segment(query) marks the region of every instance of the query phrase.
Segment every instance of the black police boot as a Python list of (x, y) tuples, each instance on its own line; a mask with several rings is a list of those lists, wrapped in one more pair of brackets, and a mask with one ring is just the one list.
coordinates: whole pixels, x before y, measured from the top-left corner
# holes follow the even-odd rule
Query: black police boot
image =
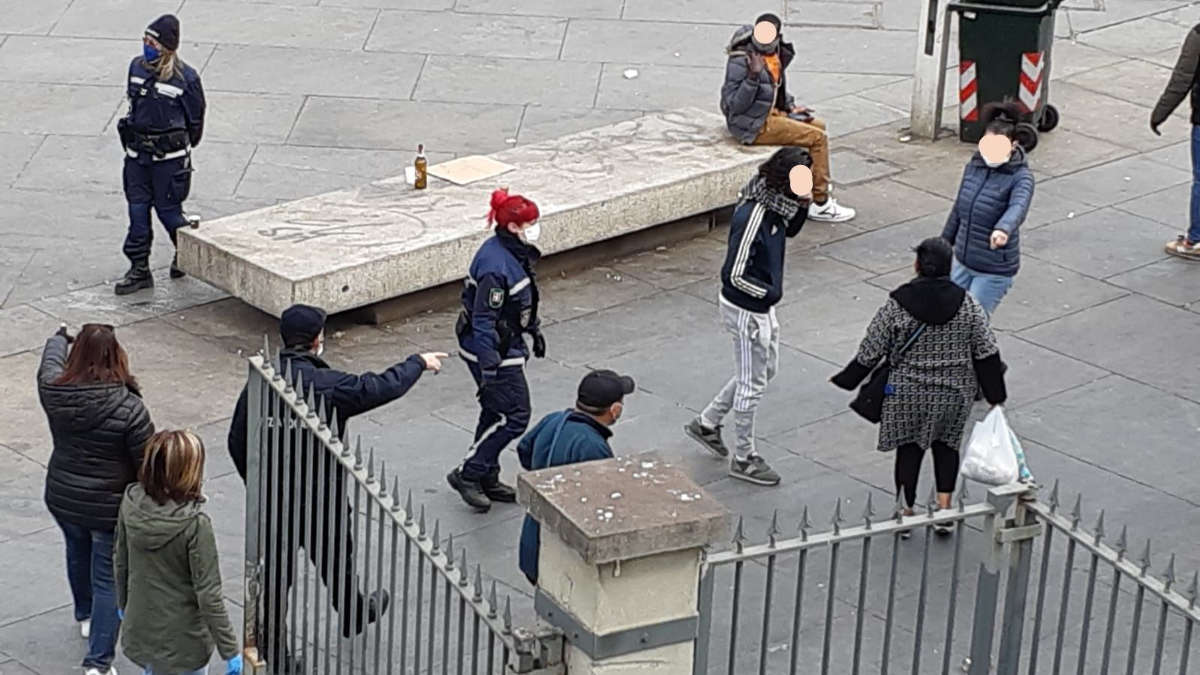
[(142, 289), (152, 288), (155, 284), (146, 260), (134, 262), (126, 273), (121, 281), (117, 282), (114, 288), (115, 295), (125, 295), (130, 294)]
[(447, 475), (447, 480), (451, 487), (457, 491), (466, 503), (480, 513), (490, 511), (491, 501), (480, 483), (463, 478), (460, 469), (456, 468)]
[(505, 484), (500, 481), (499, 470), (483, 477), (481, 481), (481, 485), (485, 494), (490, 500), (495, 502), (514, 503), (517, 499), (517, 493), (514, 488)]
[(185, 272), (178, 268), (177, 264), (178, 258), (177, 253), (176, 253), (170, 266), (169, 275), (171, 279), (178, 279), (187, 276)]
[[(353, 629), (353, 635), (361, 634), (367, 624), (375, 623), (386, 613), (390, 605), (390, 595), (387, 590), (382, 589), (372, 593), (366, 600), (365, 623), (361, 613), (356, 618)], [(351, 638), (351, 622), (345, 621), (343, 625), (343, 637)]]

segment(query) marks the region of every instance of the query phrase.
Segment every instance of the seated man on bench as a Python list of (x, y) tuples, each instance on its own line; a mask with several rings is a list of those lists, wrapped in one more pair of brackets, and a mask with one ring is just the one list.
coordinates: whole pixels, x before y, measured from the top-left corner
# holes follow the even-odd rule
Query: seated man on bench
[(811, 109), (795, 104), (793, 97), (787, 92), (785, 70), (795, 56), (793, 45), (782, 41), (780, 33), (782, 22), (775, 14), (766, 13), (758, 17), (753, 26), (743, 26), (736, 31), (727, 49), (728, 57), (725, 79), (721, 95), (721, 109), (731, 133), (743, 144), (798, 146), (806, 148), (812, 157), (813, 199), (808, 208), (808, 220), (836, 223), (848, 221), (856, 216), (853, 209), (839, 205), (829, 194), (829, 146), (824, 122), (814, 117)]

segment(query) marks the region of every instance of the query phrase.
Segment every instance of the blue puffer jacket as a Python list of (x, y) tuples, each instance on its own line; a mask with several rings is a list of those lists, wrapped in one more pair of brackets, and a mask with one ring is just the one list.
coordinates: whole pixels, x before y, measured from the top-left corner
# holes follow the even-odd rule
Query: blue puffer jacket
[(726, 119), (727, 127), (732, 135), (743, 144), (751, 144), (759, 134), (772, 107), (788, 112), (794, 107), (794, 99), (786, 90), (786, 69), (796, 54), (791, 43), (781, 42), (779, 48), (781, 71), (780, 81), (776, 84), (766, 66), (758, 73), (751, 73), (749, 67), (749, 57), (753, 27), (746, 24), (735, 31), (727, 48), (728, 57), (725, 78), (721, 93), (720, 108)]
[[(1034, 177), (1027, 164), (1025, 153), (1022, 148), (1016, 146), (1009, 161), (997, 168), (988, 167), (978, 151), (967, 164), (957, 197), (941, 236), (953, 245), (956, 259), (963, 265), (976, 272), (1015, 277), (1020, 265), (1020, 237), (1019, 228), (1028, 213), (1034, 193)], [(993, 231), (998, 229), (1006, 232), (1010, 238), (1005, 246), (994, 250), (990, 248), (990, 238)]]

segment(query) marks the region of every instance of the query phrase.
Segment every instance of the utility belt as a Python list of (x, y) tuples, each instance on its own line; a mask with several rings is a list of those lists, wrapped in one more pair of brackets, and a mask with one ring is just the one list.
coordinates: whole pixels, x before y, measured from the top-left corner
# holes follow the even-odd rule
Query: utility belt
[(189, 152), (190, 138), (187, 130), (176, 130), (159, 133), (146, 133), (134, 130), (130, 126), (127, 118), (122, 118), (118, 123), (118, 131), (121, 142), (128, 156), (135, 158), (144, 153), (153, 157), (156, 162), (184, 156)]
[[(514, 339), (520, 339), (520, 335), (526, 331), (518, 327), (515, 331), (508, 321), (502, 319), (496, 322), (496, 329), (499, 339), (497, 351), (501, 359), (505, 359)], [(456, 337), (461, 341), (473, 333), (470, 318), (466, 310), (462, 309), (457, 317), (455, 328)]]

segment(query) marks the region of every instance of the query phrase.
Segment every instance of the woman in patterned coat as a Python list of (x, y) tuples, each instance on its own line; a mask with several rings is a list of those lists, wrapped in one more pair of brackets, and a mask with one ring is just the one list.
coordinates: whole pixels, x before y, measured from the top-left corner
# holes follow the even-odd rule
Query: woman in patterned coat
[[(877, 449), (884, 452), (896, 449), (895, 480), (898, 495), (903, 491), (909, 514), (915, 501), (918, 477), (926, 448), (933, 450), (939, 508), (949, 508), (957, 479), (959, 463), (958, 450), (977, 387), (992, 406), (1004, 403), (1006, 396), (1003, 368), (996, 340), (985, 311), (975, 299), (949, 279), (954, 252), (946, 241), (937, 237), (924, 240), (917, 248), (916, 278), (894, 290), (872, 320), (855, 358), (831, 380), (839, 387), (854, 390), (886, 355), (893, 365), (883, 406)], [(896, 355), (920, 327), (922, 331), (902, 355)], [(948, 535), (949, 528), (938, 531)]]

